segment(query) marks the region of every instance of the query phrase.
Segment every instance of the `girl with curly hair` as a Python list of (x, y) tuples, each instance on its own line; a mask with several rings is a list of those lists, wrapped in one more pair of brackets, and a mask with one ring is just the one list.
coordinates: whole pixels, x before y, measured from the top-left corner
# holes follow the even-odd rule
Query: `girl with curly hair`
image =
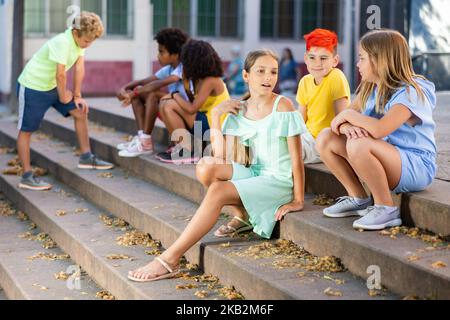
[[(211, 112), (217, 106), (230, 98), (227, 88), (222, 79), (223, 73), (222, 61), (213, 47), (208, 42), (197, 40), (190, 40), (182, 49), (180, 60), (183, 66), (183, 77), (189, 101), (185, 100), (179, 92), (174, 92), (163, 99), (164, 103), (160, 106), (160, 115), (176, 145), (171, 147), (165, 152), (158, 154), (157, 158), (163, 162), (167, 163), (182, 164), (195, 163), (200, 160), (203, 148), (195, 148), (191, 134), (197, 140), (204, 141), (205, 135), (209, 131), (211, 123)], [(203, 142), (198, 144), (202, 146)]]

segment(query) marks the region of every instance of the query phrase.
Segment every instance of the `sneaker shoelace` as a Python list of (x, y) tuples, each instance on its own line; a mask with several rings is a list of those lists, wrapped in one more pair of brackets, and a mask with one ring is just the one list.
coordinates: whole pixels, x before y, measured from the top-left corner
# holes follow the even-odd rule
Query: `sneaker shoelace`
[(341, 206), (348, 202), (353, 203), (351, 204), (356, 204), (353, 198), (349, 196), (345, 196), (337, 198), (337, 202), (334, 204), (337, 205), (339, 204)]

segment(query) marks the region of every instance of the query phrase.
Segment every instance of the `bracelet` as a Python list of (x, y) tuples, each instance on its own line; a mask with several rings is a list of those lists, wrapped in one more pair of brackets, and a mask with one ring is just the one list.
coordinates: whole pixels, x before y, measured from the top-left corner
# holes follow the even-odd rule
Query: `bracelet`
[(136, 86), (133, 90), (134, 99), (135, 98), (139, 96), (139, 88), (137, 87)]

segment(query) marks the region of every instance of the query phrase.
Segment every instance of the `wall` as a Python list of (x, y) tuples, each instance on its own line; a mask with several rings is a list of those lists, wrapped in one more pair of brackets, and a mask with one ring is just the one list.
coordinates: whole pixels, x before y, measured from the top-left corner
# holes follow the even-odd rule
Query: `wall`
[(13, 14), (13, 0), (4, 0), (2, 5), (0, 1), (0, 30), (3, 30), (0, 33), (0, 102), (5, 102), (7, 98), (11, 91), (10, 88), (11, 76), (12, 54), (12, 36)]

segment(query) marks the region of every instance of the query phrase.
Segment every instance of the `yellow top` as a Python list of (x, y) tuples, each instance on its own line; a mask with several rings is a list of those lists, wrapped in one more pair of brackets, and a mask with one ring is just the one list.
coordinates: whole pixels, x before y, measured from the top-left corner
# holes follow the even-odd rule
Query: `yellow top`
[[(225, 101), (229, 100), (230, 96), (226, 86), (224, 84), (224, 89), (223, 93), (217, 96), (209, 96), (199, 111), (202, 112), (206, 113), (208, 120), (209, 125), (211, 126), (212, 122), (211, 113), (213, 109)], [(221, 117), (221, 126), (227, 116), (227, 114), (226, 114)]]
[(299, 86), (296, 101), (302, 106), (306, 107), (307, 118), (306, 125), (311, 134), (312, 134), (315, 139), (323, 129), (330, 127), (331, 123), (335, 116), (334, 105), (333, 107), (334, 101), (347, 97), (350, 103), (351, 94), (349, 84), (347, 78), (341, 70), (335, 68), (324, 78), (320, 85), (316, 85), (313, 75), (307, 75), (301, 79)]

